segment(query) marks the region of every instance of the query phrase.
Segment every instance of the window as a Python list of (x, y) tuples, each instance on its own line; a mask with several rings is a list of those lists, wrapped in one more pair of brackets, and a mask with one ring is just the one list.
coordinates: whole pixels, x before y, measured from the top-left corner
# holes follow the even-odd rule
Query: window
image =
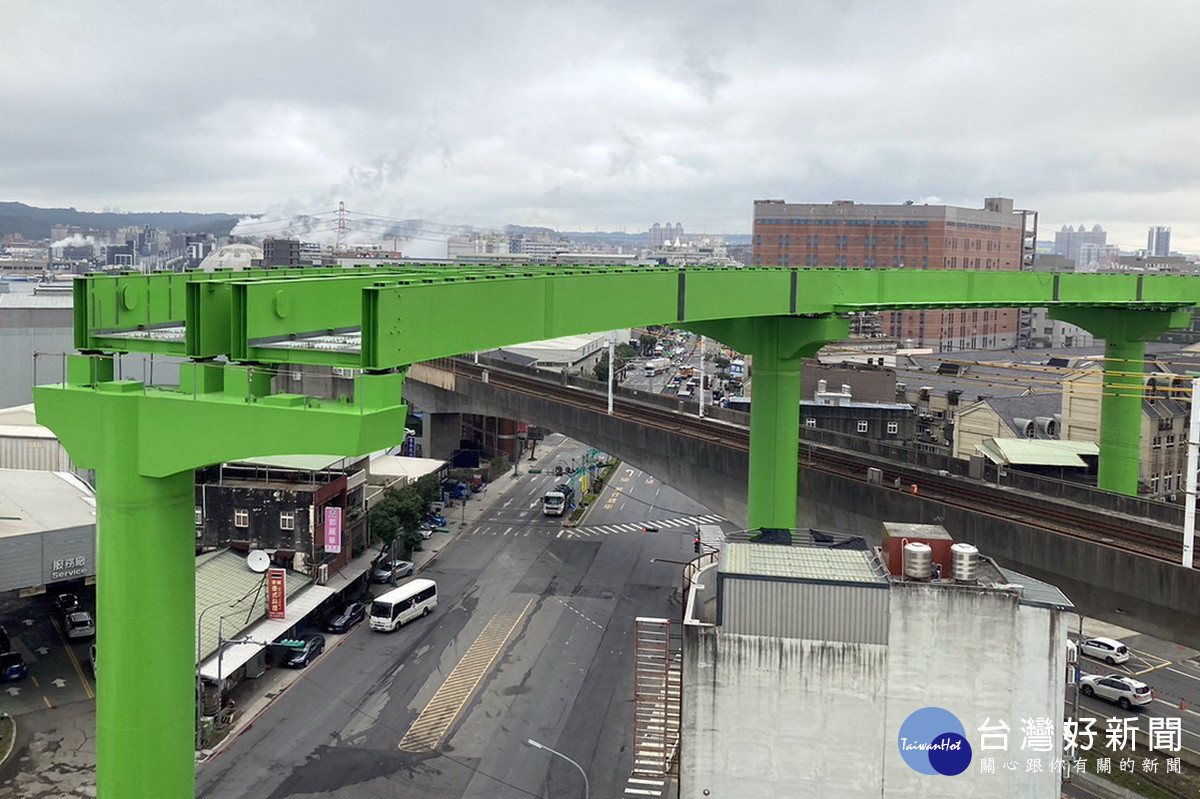
[(868, 422), (864, 420), (857, 421), (857, 432), (862, 433), (868, 433)]
[(805, 418), (805, 426), (809, 428), (814, 428), (817, 426), (815, 418)]
[(247, 509), (235, 509), (234, 518), (234, 526), (240, 528), (247, 528), (249, 523), (249, 514)]
[(898, 434), (898, 422), (887, 422), (887, 433), (890, 435), (894, 435)]
[(203, 523), (203, 512), (201, 507), (197, 506), (195, 509), (195, 525), (200, 527)]
[(294, 530), (294, 511), (282, 511), (279, 518), (280, 529), (285, 530)]

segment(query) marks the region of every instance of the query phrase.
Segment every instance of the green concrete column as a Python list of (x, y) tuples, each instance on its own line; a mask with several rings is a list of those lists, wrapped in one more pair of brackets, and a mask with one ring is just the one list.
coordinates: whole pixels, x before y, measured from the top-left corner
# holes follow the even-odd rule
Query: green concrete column
[(748, 524), (749, 528), (768, 527), (795, 527), (797, 518), (798, 458), (801, 388), (800, 382), (801, 362), (799, 358), (781, 356), (778, 337), (768, 334), (752, 354), (752, 393), (750, 431), (751, 444), (748, 480)]
[(813, 355), (825, 344), (846, 338), (849, 330), (848, 319), (837, 316), (789, 317), (745, 318), (688, 324), (687, 329), (712, 337), (752, 357), (752, 391), (748, 490), (748, 527), (795, 528), (797, 523), (798, 466), (802, 359)]
[(194, 541), (190, 534), (194, 503), (194, 477), (192, 471), (163, 478), (147, 478), (132, 473), (129, 459), (124, 468), (112, 462), (97, 468), (98, 527), (97, 638), (96, 744), (97, 758), (97, 797), (103, 798), (194, 796), (195, 662), (195, 562)]
[(1135, 497), (1138, 489), (1145, 342), (1157, 339), (1166, 329), (1190, 325), (1190, 314), (1185, 312), (1147, 310), (1143, 311), (1080, 307), (1076, 308), (1051, 308), (1051, 317), (1076, 325), (1105, 340), (1101, 406), (1100, 454), (1098, 488)]

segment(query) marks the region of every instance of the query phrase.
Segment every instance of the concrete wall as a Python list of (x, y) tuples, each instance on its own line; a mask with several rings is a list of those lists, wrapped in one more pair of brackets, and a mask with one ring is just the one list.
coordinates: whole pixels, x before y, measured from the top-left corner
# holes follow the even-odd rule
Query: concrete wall
[(685, 630), (683, 671), (686, 683), (683, 694), (680, 796), (689, 799), (720, 797), (770, 798), (881, 796), (882, 750), (862, 746), (864, 741), (879, 741), (885, 737), (883, 695), (886, 672), (886, 645), (852, 644), (726, 634), (716, 627), (688, 626)]
[[(958, 799), (962, 797), (1019, 797), (1054, 799), (1059, 796), (1059, 777), (1048, 761), (1061, 757), (1057, 744), (1064, 697), (1066, 634), (1062, 613), (1020, 605), (1016, 594), (956, 585), (899, 583), (892, 586), (888, 643), (884, 776), (886, 797)], [(920, 774), (909, 767), (900, 756), (896, 742), (903, 722), (911, 713), (928, 706), (944, 708), (958, 717), (973, 748), (972, 763), (962, 775), (949, 779)], [(1053, 720), (1056, 737), (1051, 752), (1022, 751), (1021, 718), (1047, 718)], [(977, 761), (987, 755), (1000, 761), (1042, 757), (1044, 772), (1008, 771), (998, 767), (995, 774), (982, 773)], [(980, 727), (1002, 722), (1010, 727), (1006, 751), (980, 751)]]

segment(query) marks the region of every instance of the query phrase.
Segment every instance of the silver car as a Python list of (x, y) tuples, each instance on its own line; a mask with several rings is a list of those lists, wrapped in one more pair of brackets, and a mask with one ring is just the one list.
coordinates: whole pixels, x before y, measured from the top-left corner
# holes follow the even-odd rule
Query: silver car
[(88, 611), (80, 610), (67, 614), (64, 620), (64, 624), (66, 637), (70, 639), (76, 639), (89, 638), (95, 636), (95, 625), (91, 615)]

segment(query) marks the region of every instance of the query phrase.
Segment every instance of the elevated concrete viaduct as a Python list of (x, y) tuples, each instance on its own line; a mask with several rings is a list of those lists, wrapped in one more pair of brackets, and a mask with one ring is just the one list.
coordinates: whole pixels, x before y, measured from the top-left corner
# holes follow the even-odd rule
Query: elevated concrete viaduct
[[(975, 544), (982, 552), (1019, 571), (1044, 579), (1063, 589), (1086, 614), (1200, 648), (1200, 575), (1195, 571), (1107, 546), (1097, 545), (985, 513), (945, 505), (922, 496), (806, 468), (800, 463), (796, 509), (799, 526), (844, 531), (878, 542), (882, 520), (942, 524), (958, 539)], [(636, 418), (593, 412), (557, 401), (552, 393), (533, 395), (468, 378), (423, 363), (410, 368), (404, 387), (405, 398), (412, 406), (436, 414), (470, 413), (506, 417), (537, 423), (620, 457), (626, 462), (653, 475), (739, 525), (747, 525), (746, 477), (749, 457), (736, 449), (671, 433), (640, 423)], [(446, 432), (444, 440), (459, 438)]]

